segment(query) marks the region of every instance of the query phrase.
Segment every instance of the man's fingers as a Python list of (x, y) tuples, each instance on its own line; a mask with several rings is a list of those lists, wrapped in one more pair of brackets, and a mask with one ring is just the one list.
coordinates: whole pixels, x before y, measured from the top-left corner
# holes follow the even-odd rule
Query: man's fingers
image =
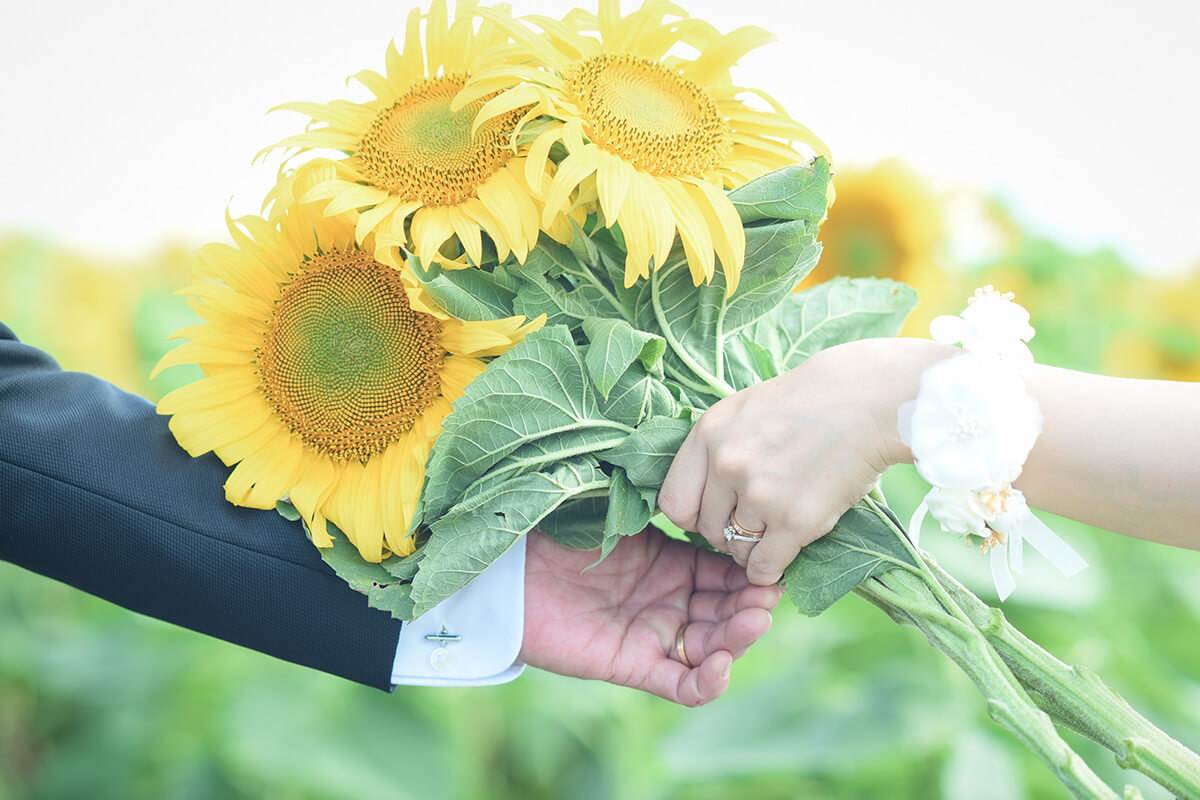
[(695, 588), (699, 591), (710, 591), (731, 592), (740, 590), (749, 584), (745, 569), (732, 561), (726, 556), (706, 551), (699, 551), (696, 556)]
[(697, 428), (692, 428), (672, 462), (657, 499), (660, 510), (676, 525), (685, 530), (696, 531), (699, 527), (699, 510), (708, 471), (707, 451), (697, 433)]
[(728, 688), (732, 659), (728, 652), (716, 652), (691, 670), (675, 660), (661, 659), (650, 671), (644, 689), (667, 700), (692, 707), (702, 705), (720, 696)]
[(694, 622), (716, 622), (730, 617), (738, 611), (750, 608), (761, 608), (770, 611), (778, 605), (782, 592), (778, 586), (757, 586), (751, 585), (737, 592), (711, 591), (697, 591), (692, 597), (689, 607), (689, 621)]
[(684, 637), (684, 649), (689, 661), (694, 664), (716, 652), (728, 651), (736, 658), (741, 656), (749, 647), (769, 630), (771, 623), (771, 613), (762, 607), (752, 607), (734, 612), (732, 616), (715, 622), (692, 622), (686, 627)]
[(729, 652), (720, 651), (712, 654), (697, 668), (693, 671), (696, 675), (697, 702), (693, 705), (701, 705), (719, 697), (728, 689), (733, 658)]

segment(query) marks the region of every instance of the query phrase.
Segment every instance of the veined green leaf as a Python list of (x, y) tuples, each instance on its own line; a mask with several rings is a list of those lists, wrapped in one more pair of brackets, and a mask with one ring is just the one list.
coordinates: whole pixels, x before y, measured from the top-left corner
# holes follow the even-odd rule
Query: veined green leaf
[(551, 435), (525, 444), (496, 463), (478, 480), (465, 490), (457, 502), (466, 502), (478, 493), (490, 491), (494, 486), (516, 476), (548, 469), (555, 464), (572, 458), (605, 451), (622, 442), (628, 435), (624, 430), (611, 428), (584, 428)]
[[(354, 590), (367, 595), (369, 606), (385, 611), (400, 619), (412, 619), (412, 605), (409, 593), (410, 585), (406, 578), (395, 575), (382, 564), (365, 561), (347, 537), (331, 523), (327, 523), (333, 543), (331, 547), (318, 549), (323, 561), (344, 581)], [(414, 563), (418, 559), (388, 559), (392, 561)], [(407, 571), (397, 564), (398, 571)]]
[(607, 398), (599, 401), (601, 413), (609, 419), (633, 427), (653, 416), (677, 416), (679, 404), (669, 386), (657, 377), (649, 374), (639, 365), (633, 365), (620, 377)]
[(778, 356), (785, 370), (793, 368), (818, 351), (852, 340), (876, 337), (889, 337), (897, 335), (905, 319), (918, 302), (916, 292), (906, 285), (886, 279), (863, 278), (851, 279), (839, 277), (802, 292), (789, 295), (774, 314), (761, 320), (753, 329), (755, 341)]
[(513, 308), (518, 285), (503, 265), (487, 270), (476, 268), (456, 270), (446, 270), (435, 264), (424, 265), (414, 256), (408, 260), (415, 274), (431, 297), (448, 313), (462, 320), (475, 321), (499, 319), (523, 313)]
[[(820, 246), (816, 238), (828, 184), (828, 165), (818, 158), (812, 165), (789, 167), (753, 181), (731, 193), (731, 199), (742, 204), (740, 210), (753, 223), (746, 227), (746, 257), (737, 291), (727, 299), (724, 275), (719, 270), (710, 284), (695, 287), (685, 260), (677, 253), (651, 276), (650, 291), (641, 294), (636, 311), (639, 328), (661, 331), (671, 348), (667, 362), (675, 377), (694, 375), (696, 383), (719, 397), (735, 388), (725, 379), (725, 341), (775, 309), (819, 259)], [(782, 196), (787, 202), (767, 202)]]
[(627, 314), (601, 270), (581, 262), (572, 250), (544, 237), (531, 253), (524, 266), (512, 268), (511, 274), (521, 281), (514, 305), (518, 312), (532, 318), (543, 313), (547, 314), (548, 324), (563, 324), (575, 330), (586, 317), (605, 317), (624, 318)]
[(662, 485), (675, 454), (691, 429), (691, 420), (655, 416), (648, 419), (617, 446), (601, 455), (603, 460), (623, 468), (634, 485), (656, 490)]
[[(788, 596), (801, 612), (809, 616), (818, 615), (865, 580), (895, 567), (916, 566), (908, 550), (891, 527), (872, 511), (863, 501), (846, 511), (831, 532), (804, 547), (784, 572), (783, 580)], [(893, 523), (899, 527), (898, 521), (892, 516)]]
[(726, 340), (724, 365), (725, 371), (725, 380), (738, 390), (744, 389), (775, 377), (782, 373), (781, 365), (777, 355), (771, 350), (760, 345), (749, 336), (747, 331), (743, 331)]
[(589, 340), (585, 358), (585, 365), (602, 398), (607, 400), (611, 390), (618, 380), (636, 360), (648, 371), (658, 364), (666, 350), (666, 342), (662, 337), (636, 329), (624, 320), (589, 317), (582, 320), (582, 327)]
[(610, 480), (599, 468), (594, 458), (583, 457), (556, 465), (548, 471), (514, 477), (457, 505), (430, 526), (430, 536), (423, 548), (424, 556), (412, 585), (413, 616), (419, 616), (459, 590), (494, 562), (517, 541), (564, 501), (587, 492), (606, 490)]
[(570, 332), (564, 326), (553, 326), (537, 331), (490, 363), (486, 371), (472, 382), (447, 419), (428, 461), (426, 479), (414, 525), (434, 520), (462, 498), (463, 492), (512, 452), (539, 439), (595, 429), (629, 433), (631, 427), (608, 419), (600, 413), (595, 393)]
[(608, 497), (586, 497), (566, 501), (541, 521), (538, 526), (538, 530), (561, 545), (580, 551), (592, 550), (600, 547), (604, 538), (605, 524), (608, 506)]
[(657, 490), (633, 486), (624, 469), (616, 467), (613, 472), (600, 556), (591, 566), (595, 566), (607, 558), (622, 537), (636, 535), (646, 528), (655, 512)]
[(828, 162), (823, 158), (817, 158), (807, 166), (788, 166), (765, 175), (742, 186), (730, 193), (730, 197), (741, 218), (744, 225), (751, 226), (766, 220), (792, 219), (821, 220), (826, 213), (830, 170)]

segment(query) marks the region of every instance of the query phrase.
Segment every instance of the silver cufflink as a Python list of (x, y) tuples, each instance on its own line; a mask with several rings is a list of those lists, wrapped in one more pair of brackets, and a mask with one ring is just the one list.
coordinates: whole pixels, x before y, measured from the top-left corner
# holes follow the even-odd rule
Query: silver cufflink
[(462, 641), (462, 635), (450, 633), (444, 624), (439, 633), (425, 635), (425, 640), (440, 645), (430, 654), (430, 664), (435, 670), (444, 671), (450, 664), (452, 657), (446, 645)]

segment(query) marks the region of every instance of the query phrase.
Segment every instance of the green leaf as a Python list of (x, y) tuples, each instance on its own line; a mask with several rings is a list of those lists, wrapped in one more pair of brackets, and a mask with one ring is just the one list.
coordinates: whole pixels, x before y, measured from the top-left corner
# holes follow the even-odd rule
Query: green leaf
[(763, 347), (743, 332), (726, 340), (724, 365), (726, 381), (736, 389), (740, 390), (777, 376), (782, 372), (778, 358), (773, 351)]
[(395, 578), (402, 581), (411, 581), (417, 572), (423, 555), (419, 548), (416, 552), (404, 557), (394, 556), (384, 560), (381, 564), (387, 572)]
[(618, 445), (600, 456), (603, 460), (623, 468), (634, 485), (657, 490), (662, 484), (675, 454), (691, 429), (691, 420), (655, 416), (648, 419)]
[(290, 501), (281, 499), (276, 502), (276, 512), (285, 519), (294, 522), (300, 520), (302, 516)]
[(824, 158), (818, 158), (806, 166), (788, 166), (751, 181), (730, 193), (730, 198), (738, 212), (744, 225), (750, 226), (765, 220), (788, 219), (806, 219), (819, 221), (825, 217), (830, 176), (830, 166)]
[(463, 492), (456, 502), (464, 503), (477, 493), (489, 491), (496, 485), (516, 476), (548, 469), (555, 464), (576, 457), (604, 451), (623, 441), (627, 435), (624, 431), (605, 428), (586, 428), (551, 435), (523, 445), (496, 463), (481, 477)]
[(789, 295), (772, 316), (761, 321), (754, 329), (754, 340), (778, 355), (785, 370), (793, 368), (818, 351), (852, 340), (876, 337), (889, 337), (897, 335), (905, 319), (918, 302), (916, 292), (906, 285), (886, 279), (863, 278), (853, 279), (839, 277), (802, 292)]
[[(724, 382), (725, 340), (774, 310), (817, 262), (821, 250), (816, 238), (824, 207), (824, 192), (828, 184), (828, 167), (819, 158), (813, 165), (789, 167), (749, 183), (729, 195), (755, 223), (746, 227), (746, 254), (739, 284), (732, 297), (727, 297), (724, 273), (718, 270), (710, 284), (694, 287), (687, 263), (677, 252), (657, 271), (651, 274), (650, 291), (641, 294), (636, 311), (639, 328), (661, 331), (671, 346), (668, 365), (675, 375), (692, 373), (719, 394), (727, 393), (729, 387), (715, 386), (714, 382)], [(787, 202), (768, 202), (766, 198), (782, 196)]]
[(616, 467), (613, 473), (600, 556), (589, 568), (596, 566), (607, 558), (622, 537), (636, 535), (642, 532), (649, 523), (655, 511), (657, 494), (655, 490), (634, 486), (622, 468)]
[(459, 590), (506, 552), (510, 547), (564, 501), (587, 492), (607, 489), (609, 479), (590, 456), (558, 464), (548, 471), (514, 477), (457, 505), (430, 526), (430, 537), (423, 547), (424, 557), (412, 584), (411, 597), (414, 604), (413, 615), (419, 616)]
[[(385, 611), (400, 619), (411, 619), (412, 604), (409, 596), (410, 584), (393, 574), (382, 564), (365, 561), (347, 537), (331, 523), (327, 523), (333, 544), (330, 548), (317, 548), (322, 559), (343, 580), (354, 590), (367, 595), (369, 606)], [(409, 559), (388, 559), (398, 561), (406, 561)]]
[(333, 543), (331, 547), (317, 548), (323, 561), (354, 590), (365, 594), (373, 586), (391, 584), (398, 581), (381, 564), (365, 561), (347, 537), (331, 523), (327, 523)]
[(394, 618), (402, 620), (413, 620), (417, 615), (414, 611), (414, 604), (411, 597), (412, 582), (401, 582), (388, 585), (377, 586), (367, 591), (368, 606), (388, 613)]
[[(845, 512), (831, 532), (804, 547), (784, 572), (783, 580), (788, 596), (801, 612), (809, 616), (817, 616), (865, 580), (895, 567), (915, 566), (908, 549), (892, 528), (871, 510), (863, 501)], [(893, 523), (899, 528), (899, 521), (885, 508)]]
[(672, 392), (672, 387), (646, 372), (640, 365), (634, 365), (621, 376), (607, 398), (600, 400), (600, 412), (609, 419), (633, 427), (653, 416), (678, 416), (679, 404)]
[(576, 330), (586, 317), (603, 317), (624, 318), (629, 315), (616, 297), (614, 288), (600, 270), (580, 261), (575, 252), (543, 236), (537, 247), (530, 253), (525, 266), (511, 269), (512, 275), (521, 281), (514, 304), (516, 311), (532, 318), (545, 312), (548, 325), (563, 324)]
[(565, 325), (574, 329), (579, 327), (584, 319), (594, 315), (607, 304), (601, 292), (594, 286), (585, 284), (573, 287), (563, 286), (562, 279), (532, 274), (525, 277), (516, 294), (514, 305), (516, 312), (531, 318), (546, 313), (548, 325)]
[(586, 497), (565, 502), (541, 521), (538, 526), (538, 530), (558, 543), (575, 550), (585, 551), (599, 548), (604, 538), (608, 501), (607, 497)]
[(409, 262), (415, 274), (433, 299), (449, 314), (462, 320), (475, 321), (499, 319), (523, 313), (514, 309), (514, 301), (517, 295), (517, 284), (508, 273), (504, 266), (497, 266), (490, 270), (475, 268), (456, 270), (446, 270), (435, 264), (423, 265), (416, 257), (410, 257)]
[(426, 480), (413, 526), (436, 519), (463, 496), (464, 491), (516, 449), (550, 436), (574, 434), (591, 437), (595, 449), (603, 449), (595, 432), (609, 433), (608, 441), (616, 443), (631, 427), (608, 419), (599, 412), (595, 391), (586, 376), (582, 359), (568, 329), (559, 325), (537, 331), (490, 363), (486, 371), (472, 382), (447, 419), (428, 461)]
[(666, 350), (666, 342), (662, 337), (633, 328), (628, 322), (620, 319), (589, 317), (582, 320), (582, 328), (589, 340), (585, 356), (585, 365), (602, 398), (607, 399), (614, 385), (636, 360), (648, 371), (658, 364)]

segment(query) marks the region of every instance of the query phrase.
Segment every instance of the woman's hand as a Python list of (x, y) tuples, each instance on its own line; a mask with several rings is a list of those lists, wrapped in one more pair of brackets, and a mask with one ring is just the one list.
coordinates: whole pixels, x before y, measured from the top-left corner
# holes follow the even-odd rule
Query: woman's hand
[[(750, 581), (761, 586), (775, 583), (802, 547), (830, 531), (843, 513), (872, 489), (882, 472), (891, 464), (912, 459), (895, 431), (899, 404), (916, 396), (921, 371), (929, 364), (952, 353), (950, 348), (920, 339), (872, 339), (848, 343), (822, 351), (784, 375), (742, 391), (715, 404), (701, 418), (676, 455), (658, 498), (660, 509), (679, 527), (697, 532), (746, 567)], [(722, 532), (733, 516), (744, 530), (763, 533), (761, 542), (726, 541)]]

